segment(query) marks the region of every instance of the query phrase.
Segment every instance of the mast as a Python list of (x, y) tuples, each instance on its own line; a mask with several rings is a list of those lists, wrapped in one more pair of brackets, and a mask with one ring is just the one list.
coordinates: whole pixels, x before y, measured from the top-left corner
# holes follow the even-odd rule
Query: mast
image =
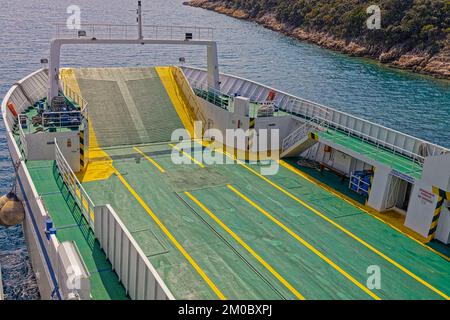
[(138, 29), (138, 39), (143, 40), (143, 31), (142, 14), (142, 8), (141, 1), (138, 1), (137, 17)]

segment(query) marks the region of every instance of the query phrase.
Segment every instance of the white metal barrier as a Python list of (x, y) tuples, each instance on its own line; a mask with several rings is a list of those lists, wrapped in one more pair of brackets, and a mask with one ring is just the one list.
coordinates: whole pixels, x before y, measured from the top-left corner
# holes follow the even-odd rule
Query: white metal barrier
[(320, 118), (316, 116), (302, 125), (296, 129), (284, 139), (283, 138), (282, 149), (284, 151), (288, 149), (294, 145), (294, 144), (308, 135), (308, 133), (319, 129), (322, 129), (323, 123), (324, 122), (319, 120)]
[(198, 96), (206, 100), (214, 105), (226, 110), (232, 111), (233, 109), (232, 105), (234, 102), (233, 97), (228, 95), (227, 94), (212, 87), (208, 86), (207, 81), (199, 81), (192, 79), (187, 79), (192, 89), (199, 90), (199, 93), (194, 93)]
[(301, 116), (305, 118), (311, 118), (318, 117), (327, 118), (329, 114), (329, 109), (318, 104), (308, 101), (297, 98), (290, 98), (286, 104), (279, 109), (291, 114)]
[(376, 146), (377, 151), (382, 151), (391, 153), (397, 155), (409, 157), (412, 161), (411, 167), (405, 169), (414, 169), (414, 163), (423, 166), (425, 157), (419, 155), (410, 151), (389, 143), (381, 140), (369, 135), (354, 129), (345, 126), (328, 120), (317, 117), (317, 121), (321, 121), (321, 126), (335, 130), (337, 129), (346, 134)]
[(69, 190), (74, 198), (80, 209), (83, 215), (88, 222), (93, 231), (94, 229), (94, 205), (92, 201), (80, 182), (79, 181), (72, 170), (61, 151), (55, 138), (54, 145), (55, 143), (55, 154), (56, 164), (63, 179)]
[(85, 119), (88, 119), (88, 102), (66, 83), (64, 81), (60, 81), (60, 85), (65, 96), (80, 107), (81, 114), (82, 114)]
[(136, 300), (174, 300), (174, 297), (158, 274), (153, 266), (143, 252), (121, 220), (110, 205), (98, 206), (95, 209), (95, 233), (100, 245), (105, 252), (113, 267), (130, 297)]
[[(156, 40), (186, 40), (186, 33), (192, 34), (192, 40), (213, 40), (214, 29), (209, 27), (187, 26), (175, 26), (153, 25), (143, 25), (142, 32), (145, 39)], [(83, 24), (80, 29), (86, 32), (85, 38), (108, 39), (108, 40), (121, 39), (136, 39), (138, 34), (138, 24), (120, 24), (116, 25), (112, 24)], [(80, 38), (79, 31), (81, 30), (71, 30), (67, 28), (66, 24), (56, 24), (55, 37), (66, 39)]]

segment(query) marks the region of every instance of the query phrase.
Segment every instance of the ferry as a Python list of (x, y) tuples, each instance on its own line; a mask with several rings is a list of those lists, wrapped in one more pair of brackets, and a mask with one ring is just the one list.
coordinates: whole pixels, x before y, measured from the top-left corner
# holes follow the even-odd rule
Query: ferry
[[(217, 45), (212, 28), (144, 25), (139, 4), (137, 25), (84, 25), (77, 31), (59, 25), (50, 45), (50, 56), (42, 61), (42, 67), (13, 85), (4, 98), (1, 107), (8, 146), (16, 176), (12, 191), (0, 199), (0, 225), (22, 224), (41, 298), (60, 300), (211, 300), (215, 299), (294, 300), (449, 300), (450, 294), (450, 149), (247, 79), (220, 72)], [(206, 69), (189, 67), (181, 57), (179, 65), (108, 68), (73, 68), (60, 66), (61, 47), (66, 46), (137, 45), (203, 47), (207, 53)]]

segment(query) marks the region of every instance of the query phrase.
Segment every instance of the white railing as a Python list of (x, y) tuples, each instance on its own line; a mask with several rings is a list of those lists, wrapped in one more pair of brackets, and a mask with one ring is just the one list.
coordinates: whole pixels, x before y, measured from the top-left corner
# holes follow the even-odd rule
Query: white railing
[[(249, 80), (227, 74), (220, 74), (221, 90), (222, 91), (231, 95), (238, 93), (255, 101), (264, 101), (268, 95), (270, 91), (275, 91), (276, 95), (275, 102), (280, 110), (292, 113), (294, 112), (306, 119), (315, 115), (319, 115), (325, 110), (328, 114), (322, 117), (350, 128), (356, 129), (362, 132), (389, 144), (397, 146), (412, 153), (421, 154), (419, 150), (421, 145), (426, 145), (429, 156), (438, 155), (449, 152), (449, 149), (386, 127), (351, 115), (317, 103), (306, 100), (262, 84)], [(206, 81), (207, 77), (207, 70), (183, 66), (183, 71), (189, 79), (201, 80)], [(298, 104), (292, 102), (299, 101)]]
[(194, 91), (195, 94), (200, 97), (216, 106), (229, 111), (233, 110), (232, 104), (234, 103), (234, 98), (214, 88), (209, 86), (205, 81), (199, 81), (192, 79), (186, 78), (192, 89), (201, 90), (203, 95), (199, 95)]
[(200, 120), (203, 125), (204, 130), (207, 124), (200, 107), (198, 103), (197, 97), (189, 84), (189, 83), (181, 69), (175, 67), (170, 69), (173, 76), (178, 85), (181, 89), (186, 99), (188, 100), (189, 106), (193, 108), (193, 112), (194, 120)]
[(20, 122), (18, 123), (19, 133), (19, 138), (21, 145), (22, 150), (26, 156), (27, 152), (27, 142), (26, 137), (24, 131)]
[(311, 132), (315, 130), (321, 129), (323, 125), (323, 121), (315, 121), (319, 119), (317, 116), (306, 122), (295, 130), (285, 138), (283, 139), (282, 150), (285, 151), (294, 145), (299, 141), (305, 137)]
[(305, 118), (311, 118), (318, 117), (327, 118), (329, 114), (328, 109), (318, 104), (297, 98), (290, 98), (286, 105), (279, 109), (293, 115), (299, 115)]
[(69, 127), (78, 128), (82, 123), (83, 117), (81, 111), (64, 111), (60, 112), (46, 111), (42, 114), (42, 125), (45, 127), (51, 127), (60, 128), (65, 127), (65, 128)]
[(95, 209), (95, 234), (101, 246), (130, 297), (135, 300), (174, 300), (175, 298), (158, 274), (156, 270), (119, 217), (110, 205), (98, 206)]
[(66, 83), (64, 81), (60, 81), (60, 85), (65, 96), (80, 107), (81, 114), (82, 114), (85, 119), (88, 119), (88, 102), (80, 95)]
[(94, 209), (95, 207), (92, 201), (82, 185), (77, 178), (61, 151), (55, 138), (54, 142), (55, 146), (55, 154), (56, 164), (63, 179), (70, 192), (74, 198), (82, 213), (89, 225), (94, 231)]
[[(66, 24), (56, 24), (55, 37), (62, 39), (70, 39), (79, 38), (79, 31), (86, 31), (86, 35), (81, 38), (94, 38), (102, 40), (117, 40), (121, 39), (132, 40), (138, 39), (138, 25), (122, 24), (115, 25), (113, 24), (83, 24), (79, 30), (73, 29), (68, 29)], [(192, 40), (201, 40), (212, 41), (214, 37), (214, 29), (209, 27), (187, 26), (175, 26), (153, 25), (143, 25), (143, 29), (142, 31), (144, 39), (155, 40), (186, 40), (186, 33), (192, 34)]]
[[(423, 165), (425, 157), (419, 155), (410, 151), (371, 136), (362, 132), (328, 120), (317, 117), (317, 119), (321, 122), (325, 129), (338, 130), (343, 133), (371, 144), (376, 146), (377, 152), (388, 152), (397, 155), (410, 158), (412, 161), (411, 167), (404, 167), (416, 171), (414, 164)], [(331, 139), (334, 140), (339, 139), (337, 138)], [(393, 159), (391, 163), (395, 162)]]

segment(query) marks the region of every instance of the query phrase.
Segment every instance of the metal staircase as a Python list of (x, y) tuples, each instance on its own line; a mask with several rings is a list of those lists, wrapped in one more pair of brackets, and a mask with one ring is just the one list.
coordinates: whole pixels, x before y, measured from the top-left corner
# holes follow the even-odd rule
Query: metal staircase
[(314, 137), (314, 133), (319, 130), (323, 130), (324, 120), (317, 115), (306, 122), (295, 130), (283, 140), (282, 147), (281, 157), (287, 157), (297, 155), (301, 153), (311, 147), (318, 142)]

